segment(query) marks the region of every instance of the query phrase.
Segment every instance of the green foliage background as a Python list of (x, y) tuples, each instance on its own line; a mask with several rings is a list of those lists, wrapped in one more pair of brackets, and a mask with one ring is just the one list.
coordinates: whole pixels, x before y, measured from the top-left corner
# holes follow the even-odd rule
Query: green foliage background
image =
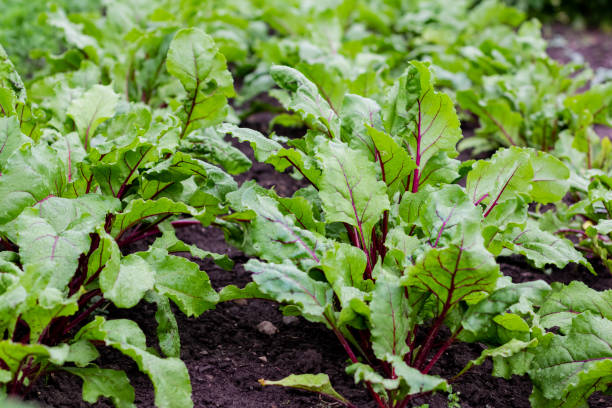
[[(13, 62), (18, 68), (23, 76), (30, 77), (35, 70), (41, 68), (43, 60), (30, 60), (29, 55), (31, 50), (40, 49), (45, 49), (55, 53), (64, 47), (62, 34), (47, 25), (37, 23), (40, 13), (46, 11), (51, 3), (45, 0), (35, 0), (27, 1), (27, 7), (22, 0), (2, 0), (0, 15), (0, 42)], [(101, 7), (101, 0), (58, 0), (53, 2), (68, 12), (86, 12)]]

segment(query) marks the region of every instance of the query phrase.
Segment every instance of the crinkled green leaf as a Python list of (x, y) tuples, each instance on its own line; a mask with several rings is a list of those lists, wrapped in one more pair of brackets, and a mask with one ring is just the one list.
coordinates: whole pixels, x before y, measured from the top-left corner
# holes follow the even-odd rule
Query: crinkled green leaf
[(169, 299), (150, 290), (145, 297), (146, 300), (155, 303), (157, 307), (155, 317), (158, 324), (157, 327), (157, 333), (159, 346), (163, 354), (168, 357), (173, 357), (180, 358), (180, 337), (177, 324), (176, 319), (170, 305)]
[(573, 244), (568, 240), (539, 229), (537, 223), (530, 221), (524, 229), (516, 228), (508, 234), (504, 242), (504, 246), (513, 252), (526, 256), (536, 267), (541, 268), (548, 264), (552, 264), (560, 268), (562, 268), (571, 262), (579, 263), (585, 266), (594, 274), (593, 268), (580, 252), (575, 249)]
[(534, 385), (534, 392), (532, 396), (532, 403), (537, 401), (536, 407), (549, 406), (553, 404), (561, 406), (586, 406), (585, 402), (589, 395), (598, 390), (605, 390), (612, 380), (612, 321), (594, 315), (586, 311), (573, 319), (567, 335), (553, 337), (551, 341), (541, 345), (534, 351), (536, 355), (529, 373), (531, 379)]
[(408, 270), (408, 274), (404, 281), (406, 285), (413, 286), (432, 293), (437, 299), (440, 306), (447, 304), (453, 306), (459, 302), (482, 292), (493, 292), (498, 277), (500, 276), (499, 267), (492, 256), (477, 242), (465, 247), (460, 242), (445, 248), (431, 248), (421, 255), (414, 266)]
[(294, 214), (281, 212), (281, 203), (262, 192), (253, 185), (244, 184), (241, 190), (229, 195), (231, 201), (235, 203), (234, 208), (242, 208), (254, 211), (260, 216), (250, 222), (248, 226), (249, 233), (247, 238), (248, 242), (245, 249), (268, 261), (280, 263), (289, 258), (294, 262), (305, 265), (311, 265), (319, 262), (320, 252), (324, 250), (326, 246), (325, 239), (317, 234), (305, 229), (301, 228)]
[(541, 325), (545, 328), (558, 327), (564, 332), (571, 328), (572, 322), (576, 314), (588, 311), (604, 319), (612, 320), (612, 290), (609, 290), (601, 292), (593, 290), (580, 281), (573, 281), (568, 286), (555, 283), (552, 286), (553, 290), (546, 300), (541, 306), (538, 312)]
[(220, 165), (230, 174), (239, 174), (248, 170), (251, 166), (251, 162), (247, 156), (239, 150), (223, 140), (223, 134), (217, 132), (215, 128), (207, 128), (196, 131), (190, 133), (183, 148), (213, 164)]
[(339, 301), (341, 308), (338, 324), (340, 325), (349, 324), (356, 327), (363, 327), (365, 324), (359, 316), (370, 316), (370, 310), (366, 304), (365, 298), (370, 286), (371, 281), (364, 279), (364, 272), (366, 268), (367, 261), (364, 252), (358, 248), (347, 244), (337, 243), (334, 247), (326, 252), (321, 260), (320, 267), (324, 274), (327, 281), (333, 289)]
[(520, 316), (516, 314), (512, 313), (504, 313), (494, 317), (493, 321), (508, 330), (512, 331), (529, 332), (530, 328), (527, 322)]
[(205, 34), (202, 30), (193, 28), (179, 30), (170, 44), (166, 63), (168, 72), (180, 80), (184, 88), (189, 92), (198, 91), (200, 86), (206, 93), (218, 88), (221, 93), (233, 93), (232, 77), (226, 69), (225, 58), (218, 51), (211, 37)]
[(528, 342), (521, 341), (516, 339), (513, 339), (508, 342), (498, 347), (484, 349), (477, 359), (469, 361), (468, 363), (461, 371), (458, 375), (460, 375), (467, 371), (475, 365), (480, 365), (485, 362), (488, 357), (491, 357), (495, 362), (493, 375), (505, 378), (510, 378), (511, 374), (520, 372), (524, 373), (528, 370), (530, 361), (521, 367), (514, 367), (513, 372), (509, 373), (505, 372), (502, 368), (508, 358), (522, 352), (526, 349), (535, 347), (538, 343), (537, 339), (534, 339)]
[(569, 188), (568, 180), (570, 176), (570, 171), (560, 160), (549, 154), (539, 151), (531, 151), (531, 158), (534, 175), (532, 182), (532, 188), (530, 195), (534, 201), (545, 204), (561, 200), (565, 195)]
[(379, 153), (378, 161), (382, 164), (382, 168), (384, 168), (384, 180), (388, 187), (388, 194), (391, 200), (396, 191), (405, 191), (407, 187), (403, 184), (406, 178), (416, 166), (414, 162), (405, 150), (397, 144), (389, 134), (372, 127), (367, 126), (367, 134), (372, 140), (376, 149)]
[(98, 358), (100, 354), (94, 345), (88, 341), (84, 340), (80, 340), (70, 344), (70, 349), (66, 361), (75, 363), (76, 367), (85, 367)]
[(211, 258), (216, 264), (226, 270), (232, 270), (234, 263), (227, 254), (220, 254), (204, 250), (195, 245), (189, 245), (177, 238), (174, 228), (165, 223), (161, 223), (158, 227), (162, 232), (162, 236), (156, 239), (151, 247), (164, 249), (171, 253), (177, 253), (184, 252), (188, 253), (192, 256), (201, 259)]
[(52, 319), (75, 314), (78, 310), (77, 298), (73, 296), (67, 299), (61, 291), (52, 287), (44, 289), (41, 293), (36, 294), (37, 302), (36, 306), (27, 309), (21, 314), (21, 318), (27, 323), (30, 329), (30, 334), (31, 338), (38, 339)]
[(0, 171), (4, 170), (9, 157), (24, 144), (28, 142), (28, 138), (22, 134), (17, 117), (6, 117), (4, 118), (0, 117)]
[(358, 95), (350, 94), (346, 94), (342, 101), (342, 106), (340, 114), (341, 121), (340, 136), (341, 140), (346, 143), (352, 148), (363, 152), (371, 159), (375, 159), (375, 147), (372, 138), (368, 136), (369, 128), (376, 128), (377, 130), (382, 128), (380, 113), (381, 108), (375, 101)]
[(292, 215), (295, 219), (296, 223), (303, 229), (312, 231), (323, 235), (325, 232), (325, 227), (324, 223), (319, 221), (314, 218), (312, 204), (304, 197), (294, 195), (293, 197), (276, 197), (279, 204), (278, 209), (286, 215)]
[(101, 271), (99, 280), (101, 289), (105, 297), (113, 302), (117, 307), (124, 308), (130, 308), (136, 305), (144, 296), (146, 292), (154, 287), (155, 281), (155, 272), (147, 262), (137, 255), (133, 254), (122, 258), (118, 266), (114, 265), (105, 268)]
[(244, 267), (253, 273), (253, 279), (257, 284), (260, 290), (280, 302), (294, 304), (299, 307), (302, 315), (309, 321), (327, 323), (326, 310), (331, 306), (333, 291), (329, 284), (312, 279), (307, 273), (300, 270), (290, 263), (277, 264), (265, 263), (255, 260), (250, 260)]
[(586, 111), (591, 114), (593, 123), (606, 125), (612, 127), (612, 99), (611, 95), (612, 85), (610, 82), (593, 86), (585, 92), (579, 94), (565, 99), (564, 105), (570, 109), (575, 113), (579, 115)]
[(153, 144), (144, 142), (137, 139), (126, 147), (120, 149), (114, 150), (109, 154), (105, 155), (102, 160), (96, 163), (91, 169), (94, 177), (104, 194), (120, 198), (124, 196), (127, 192), (134, 179), (139, 176), (139, 172), (141, 168), (158, 158), (159, 153)]
[(2, 340), (0, 343), (0, 359), (6, 363), (10, 372), (14, 375), (18, 369), (21, 363), (25, 358), (30, 356), (47, 360), (54, 364), (62, 366), (67, 357), (69, 352), (69, 348), (67, 344), (62, 344), (55, 347), (50, 347), (40, 344), (30, 344), (16, 343), (9, 340)]
[(274, 298), (260, 291), (256, 283), (254, 282), (250, 282), (242, 288), (232, 285), (225, 286), (219, 293), (219, 303), (222, 302), (238, 299), (247, 299), (256, 298), (273, 300)]
[(424, 169), (430, 159), (441, 152), (446, 152), (450, 158), (457, 155), (455, 146), (462, 136), (459, 122), (452, 102), (449, 96), (435, 91), (429, 67), (423, 63), (413, 61), (404, 74), (395, 84), (388, 96), (386, 106), (383, 114), (386, 131), (392, 134), (400, 135), (406, 144), (407, 149), (416, 166), (413, 177), (410, 181), (412, 191), (416, 192), (422, 184), (421, 177), (424, 173)]
[(472, 236), (478, 236), (482, 217), (480, 210), (473, 204), (462, 188), (456, 185), (448, 185), (438, 190), (423, 190), (415, 194), (409, 193), (405, 194), (400, 205), (400, 215), (409, 225), (414, 224), (421, 228), (430, 246), (434, 248), (452, 242), (462, 241), (466, 244), (473, 241)]
[(321, 172), (315, 167), (314, 160), (300, 151), (295, 149), (288, 149), (275, 140), (267, 137), (255, 130), (246, 128), (240, 128), (234, 125), (225, 123), (219, 126), (219, 131), (230, 134), (242, 142), (248, 142), (253, 150), (255, 157), (258, 161), (270, 164), (279, 172), (285, 171), (289, 166), (293, 166), (305, 177), (316, 186)]
[(480, 341), (495, 342), (499, 337), (498, 332), (498, 327), (494, 322), (495, 317), (508, 311), (520, 314), (528, 314), (533, 311), (535, 305), (540, 305), (551, 291), (550, 286), (543, 281), (539, 280), (537, 281), (506, 285), (497, 289), (487, 297), (475, 304), (470, 306), (464, 315), (462, 324), (464, 329), (461, 337), (467, 341)]
[(364, 246), (370, 241), (372, 229), (382, 216), (383, 212), (389, 208), (390, 204), (387, 196), (384, 182), (376, 179), (374, 165), (360, 152), (340, 143), (330, 142), (319, 148), (318, 156), (322, 162), (322, 174), (320, 186), (320, 195), (327, 222), (345, 222), (357, 229), (358, 237)]
[(446, 381), (440, 377), (421, 373), (418, 369), (408, 366), (399, 356), (395, 356), (389, 359), (393, 367), (395, 373), (400, 381), (399, 384), (399, 394), (396, 398), (399, 400), (406, 396), (425, 392), (438, 391), (448, 391), (449, 387)]
[(386, 390), (397, 390), (395, 400), (390, 402), (395, 403), (403, 400), (406, 396), (436, 390), (444, 391), (448, 390), (448, 385), (444, 379), (434, 376), (423, 374), (418, 370), (409, 366), (402, 360), (398, 357), (388, 359), (396, 372), (397, 378), (393, 379), (385, 378), (373, 370), (371, 366), (361, 363), (355, 363), (346, 368), (347, 373), (354, 376), (355, 382), (368, 382), (377, 393), (386, 399)]
[(139, 223), (151, 218), (177, 215), (184, 214), (188, 214), (193, 211), (191, 208), (183, 203), (174, 201), (164, 197), (157, 200), (148, 200), (138, 199), (130, 201), (128, 205), (121, 213), (117, 214), (114, 220), (111, 233), (117, 239), (123, 237), (126, 232), (132, 227)]
[[(268, 158), (272, 156), (284, 147), (281, 144), (274, 140), (261, 134), (261, 133), (253, 129), (239, 127), (235, 125), (227, 123), (224, 123), (219, 126), (219, 131), (222, 133), (228, 133), (242, 142), (249, 142), (250, 145), (254, 152), (255, 159), (261, 162), (267, 162)], [(286, 167), (276, 168), (279, 171), (283, 171), (288, 167), (289, 163), (284, 166)]]
[(61, 197), (67, 189), (68, 183), (68, 172), (65, 164), (60, 159), (54, 150), (44, 144), (40, 144), (30, 148), (17, 151), (10, 157), (3, 168), (2, 176), (0, 178), (0, 223), (5, 223), (16, 217), (25, 208), (33, 205), (51, 196)]
[(44, 264), (53, 271), (53, 276), (48, 285), (62, 290), (75, 272), (78, 262), (79, 256), (89, 248), (91, 240), (89, 235), (104, 221), (106, 214), (117, 207), (117, 201), (102, 196), (90, 195), (73, 200), (51, 197), (41, 202), (38, 207), (25, 209), (20, 216), (10, 223), (0, 228), (20, 247), (20, 255), (23, 263), (27, 265), (34, 264)]
[(213, 39), (198, 28), (186, 28), (177, 32), (169, 47), (166, 63), (168, 73), (179, 80), (187, 92), (181, 117), (183, 124), (181, 136), (188, 135), (195, 129), (216, 124), (226, 116), (227, 110), (227, 98), (234, 95), (233, 82), (232, 76), (227, 69), (225, 57), (220, 53), (214, 43)]
[(372, 343), (373, 350), (377, 357), (384, 360), (388, 354), (403, 359), (410, 349), (406, 341), (414, 321), (411, 317), (411, 306), (405, 295), (405, 288), (400, 285), (400, 279), (384, 271), (378, 275), (370, 304), (370, 319)]
[(521, 129), (523, 122), (523, 118), (520, 113), (513, 111), (508, 102), (503, 99), (489, 99), (485, 101), (478, 97), (474, 90), (462, 90), (457, 93), (457, 101), (462, 108), (470, 111), (479, 117), (481, 128), (477, 130), (478, 134), (493, 135), (502, 144), (506, 146), (522, 145)]
[(137, 254), (148, 263), (150, 270), (154, 272), (154, 288), (156, 292), (171, 299), (186, 316), (198, 316), (215, 305), (218, 299), (218, 295), (212, 287), (209, 279), (205, 272), (200, 270), (199, 266), (183, 257), (173, 256), (161, 249), (153, 249), (149, 252)]
[(15, 67), (4, 50), (0, 45), (0, 86), (9, 90), (13, 93), (18, 101), (25, 102), (27, 97), (26, 93), (26, 89), (20, 76)]
[(276, 83), (282, 88), (290, 93), (290, 95), (287, 101), (282, 101), (285, 107), (298, 114), (302, 119), (310, 127), (321, 132), (328, 134), (330, 138), (338, 137), (340, 124), (338, 114), (330, 104), (330, 101), (320, 94), (318, 87), (301, 73), (295, 69), (285, 66), (276, 65), (271, 67), (270, 74)]
[(399, 386), (400, 381), (398, 378), (394, 379), (385, 378), (374, 370), (373, 366), (363, 363), (354, 363), (349, 366), (346, 369), (347, 374), (352, 375), (356, 384), (365, 382), (369, 383), (375, 392), (384, 398), (386, 398), (386, 390), (396, 390)]

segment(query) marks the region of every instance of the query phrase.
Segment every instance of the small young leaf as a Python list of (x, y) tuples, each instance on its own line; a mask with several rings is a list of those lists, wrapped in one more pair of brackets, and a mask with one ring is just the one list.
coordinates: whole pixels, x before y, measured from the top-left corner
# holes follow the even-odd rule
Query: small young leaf
[(327, 374), (307, 374), (297, 375), (293, 374), (280, 380), (274, 381), (260, 379), (259, 382), (262, 386), (276, 385), (304, 390), (316, 392), (344, 403), (348, 401), (334, 390)]
[(67, 113), (72, 117), (86, 150), (88, 150), (97, 128), (103, 122), (114, 115), (119, 98), (114, 92), (110, 86), (95, 85), (79, 98), (74, 100), (68, 109)]

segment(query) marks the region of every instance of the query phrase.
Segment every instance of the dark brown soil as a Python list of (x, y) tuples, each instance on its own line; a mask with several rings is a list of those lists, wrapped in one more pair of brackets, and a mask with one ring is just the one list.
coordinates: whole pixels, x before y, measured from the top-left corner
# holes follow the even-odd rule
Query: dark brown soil
[[(181, 357), (187, 365), (191, 377), (195, 407), (201, 408), (213, 407), (232, 408), (330, 408), (341, 406), (315, 394), (274, 387), (263, 387), (256, 381), (261, 378), (278, 379), (293, 373), (327, 373), (337, 391), (361, 408), (375, 407), (366, 391), (345, 374), (346, 355), (333, 335), (321, 325), (309, 323), (302, 319), (285, 322), (275, 303), (258, 300), (249, 300), (224, 303), (196, 318), (187, 318), (177, 313), (182, 342)], [(491, 362), (486, 362), (458, 379), (452, 386), (463, 408), (499, 407), (528, 408), (532, 385), (526, 377), (515, 377), (508, 381), (490, 376)], [(224, 271), (209, 261), (199, 262), (217, 289), (233, 283), (241, 287), (251, 280), (242, 266), (248, 259), (242, 253), (227, 246), (220, 231), (212, 228), (189, 227), (179, 230), (179, 236), (187, 242), (194, 243), (207, 250), (228, 254), (237, 263), (233, 271)], [(521, 257), (501, 258), (503, 272), (517, 281), (540, 279), (565, 282), (578, 279), (599, 290), (612, 289), (612, 276), (604, 271), (596, 278), (582, 268), (570, 266), (562, 270), (554, 269), (550, 276), (529, 267)], [(52, 374), (34, 388), (30, 396), (44, 406), (62, 408), (86, 407), (91, 405), (81, 402), (81, 380), (58, 371)], [(98, 363), (103, 367), (126, 370), (136, 391), (136, 406), (153, 407), (153, 390), (148, 378), (139, 372), (135, 364), (115, 351), (105, 351)], [(240, 182), (253, 178), (266, 187), (273, 187), (282, 195), (289, 195), (305, 184), (286, 175), (279, 175), (268, 165), (256, 163), (247, 174), (237, 177)], [(451, 377), (463, 368), (469, 361), (478, 357), (483, 349), (481, 344), (455, 344), (445, 353), (433, 373)], [(127, 310), (108, 309), (108, 318), (129, 318), (139, 323), (151, 342), (149, 346), (156, 347), (154, 308), (144, 302), (135, 308)], [(415, 406), (429, 402), (431, 408), (443, 408), (449, 406), (446, 395), (434, 395), (415, 400)], [(242, 124), (264, 132), (270, 118), (269, 114), (259, 114)], [(612, 397), (595, 394), (589, 401), (591, 408), (612, 408)], [(259, 332), (256, 325), (267, 320), (279, 329), (271, 336)], [(102, 400), (92, 406), (103, 408), (114, 406), (108, 401)], [(245, 143), (240, 148), (252, 155)]]
[[(571, 26), (556, 23), (544, 28), (544, 34), (548, 39), (552, 41), (548, 51), (549, 55), (558, 60), (565, 63), (575, 60), (579, 56), (585, 60), (593, 69), (602, 68), (612, 69), (612, 34), (598, 29), (577, 29)], [(559, 38), (565, 41), (558, 41)]]

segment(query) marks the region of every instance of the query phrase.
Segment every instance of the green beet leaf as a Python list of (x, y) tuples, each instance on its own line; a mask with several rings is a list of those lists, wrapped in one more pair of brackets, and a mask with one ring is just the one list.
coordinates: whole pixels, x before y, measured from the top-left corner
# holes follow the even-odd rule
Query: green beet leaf
[(311, 374), (293, 375), (293, 374), (283, 379), (274, 381), (259, 379), (260, 384), (264, 386), (275, 385), (316, 392), (323, 395), (344, 403), (348, 401), (334, 390), (327, 374)]
[(92, 140), (96, 134), (96, 130), (101, 123), (114, 115), (119, 97), (110, 86), (95, 85), (79, 98), (73, 101), (67, 111), (67, 114), (72, 117), (86, 150), (88, 150)]
[(375, 171), (372, 163), (357, 150), (352, 150), (348, 146), (334, 142), (330, 142), (320, 147), (319, 156), (325, 159), (322, 170), (320, 189), (320, 195), (327, 222), (345, 222), (357, 229), (358, 237), (364, 247), (370, 242), (372, 229), (382, 216), (383, 212), (389, 208), (389, 202), (385, 193), (385, 184), (375, 178)]
[(133, 254), (122, 258), (119, 263), (108, 264), (100, 273), (100, 287), (105, 297), (113, 302), (117, 307), (124, 308), (130, 308), (135, 306), (144, 296), (146, 292), (154, 287), (155, 281), (155, 272), (145, 260), (138, 256)]
[(113, 347), (134, 360), (137, 364), (140, 370), (148, 375), (152, 382), (155, 390), (155, 405), (164, 408), (192, 407), (193, 403), (191, 399), (191, 387), (187, 370), (183, 362), (175, 358), (160, 358), (146, 351), (146, 342), (144, 334), (135, 322), (127, 320), (107, 320), (98, 316), (94, 321), (82, 328), (75, 338), (93, 341), (102, 341), (107, 345)]
[(190, 134), (193, 130), (219, 123), (227, 115), (227, 98), (234, 95), (233, 82), (232, 76), (227, 69), (225, 57), (219, 52), (212, 38), (199, 29), (190, 28), (181, 30), (176, 34), (169, 47), (166, 63), (168, 72), (179, 80), (187, 93), (180, 116), (183, 122), (180, 138)]
[(331, 306), (333, 291), (329, 284), (312, 279), (308, 274), (298, 269), (290, 263), (278, 264), (263, 263), (256, 260), (250, 260), (245, 267), (254, 274), (253, 279), (257, 284), (262, 292), (280, 301), (293, 304), (299, 307), (302, 315), (310, 321), (331, 324), (326, 311)]
[(612, 321), (593, 315), (590, 311), (579, 315), (572, 320), (572, 324), (565, 336), (556, 336), (549, 342), (538, 347), (529, 375), (534, 384), (534, 391), (531, 398), (532, 404), (536, 407), (549, 406), (553, 404), (561, 406), (586, 406), (585, 401), (589, 395), (598, 390), (605, 391), (612, 380), (612, 349), (610, 345), (612, 341)]
[(332, 139), (339, 137), (339, 130), (340, 126), (338, 114), (331, 105), (331, 101), (320, 94), (318, 87), (301, 73), (295, 69), (285, 66), (273, 66), (270, 71), (270, 74), (276, 83), (283, 89), (287, 91), (289, 95), (286, 99), (281, 101), (285, 107), (298, 114), (304, 122), (317, 131), (327, 134)]
[(135, 407), (134, 403), (135, 393), (126, 375), (123, 371), (108, 369), (103, 369), (92, 367), (83, 368), (71, 367), (67, 367), (63, 370), (80, 377), (83, 381), (83, 400), (92, 404), (97, 402), (100, 397), (106, 397), (111, 399), (117, 408), (126, 408)]
[(599, 292), (589, 288), (584, 283), (575, 281), (566, 286), (555, 283), (552, 287), (553, 291), (541, 306), (538, 314), (540, 317), (542, 326), (546, 328), (558, 327), (563, 332), (571, 329), (573, 319), (577, 311), (583, 312), (588, 311), (599, 317), (612, 321), (612, 290), (608, 290), (603, 292)]
[(137, 255), (144, 259), (151, 270), (155, 271), (154, 284), (155, 291), (161, 295), (167, 297), (173, 301), (186, 316), (198, 316), (215, 305), (218, 300), (218, 295), (213, 289), (207, 275), (201, 270), (197, 264), (184, 258), (170, 255), (166, 251), (156, 248), (144, 253), (137, 253)]

